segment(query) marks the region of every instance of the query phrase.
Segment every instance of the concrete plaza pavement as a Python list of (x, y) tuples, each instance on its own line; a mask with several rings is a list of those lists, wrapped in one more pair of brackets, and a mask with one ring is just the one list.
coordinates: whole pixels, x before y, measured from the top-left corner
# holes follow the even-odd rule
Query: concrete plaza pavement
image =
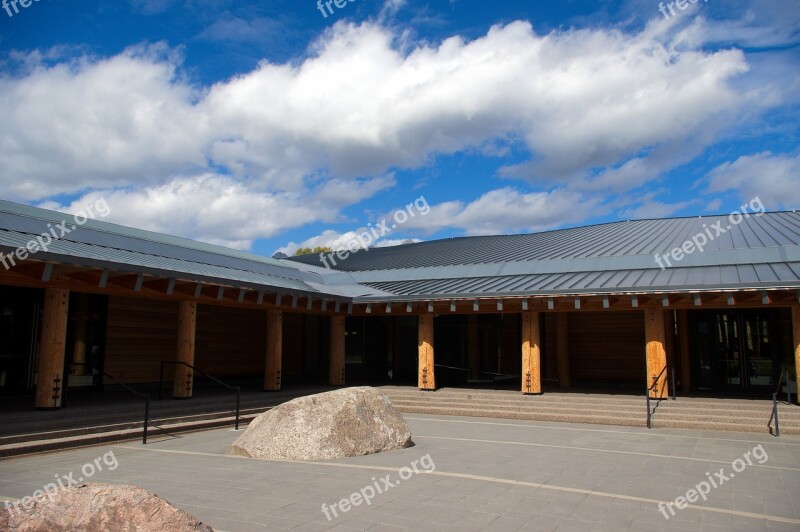
[[(0, 460), (0, 500), (19, 499), (72, 472), (75, 480), (100, 465), (104, 466), (87, 480), (143, 486), (217, 529), (235, 531), (264, 530), (516, 530), (703, 530), (800, 530), (800, 437), (721, 432), (622, 427), (406, 414), (416, 445), (400, 451), (327, 462), (258, 461), (224, 454), (239, 432), (222, 429), (157, 438), (143, 447), (140, 442), (129, 442)], [(714, 479), (706, 497), (682, 510), (675, 506), (675, 499)], [(95, 460), (112, 451), (117, 468)], [(357, 492), (353, 508), (339, 502)], [(673, 513), (665, 506), (659, 512), (659, 501), (672, 502)], [(368, 506), (363, 498), (375, 494)]]

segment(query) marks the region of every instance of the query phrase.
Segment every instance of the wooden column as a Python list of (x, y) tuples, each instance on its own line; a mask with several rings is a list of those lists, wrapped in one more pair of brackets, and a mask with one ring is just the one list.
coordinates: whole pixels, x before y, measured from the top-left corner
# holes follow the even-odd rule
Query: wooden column
[[(189, 301), (181, 301), (178, 305), (177, 336), (177, 355), (176, 360), (194, 366), (195, 358), (195, 347), (197, 303)], [(177, 364), (175, 367), (173, 387), (173, 398), (191, 398), (193, 394), (193, 380), (194, 370), (182, 364)]]
[(480, 355), (480, 347), (479, 343), (480, 333), (478, 316), (470, 315), (468, 318), (467, 345), (468, 363), (469, 372), (468, 374), (470, 379), (477, 380), (481, 378), (480, 370), (481, 366)]
[(661, 371), (666, 367), (667, 363), (665, 346), (666, 338), (664, 311), (659, 309), (648, 309), (644, 311), (645, 313), (645, 330), (647, 375), (646, 386), (649, 388), (654, 382), (654, 377), (661, 375), (658, 387), (650, 393), (651, 398), (667, 398), (669, 393), (668, 386), (669, 376), (666, 371), (662, 374)]
[(56, 288), (45, 288), (41, 339), (36, 388), (35, 405), (36, 409), (60, 409), (62, 399), (69, 300), (70, 290)]
[(569, 361), (568, 328), (568, 313), (558, 313), (556, 316), (556, 347), (559, 385), (563, 388), (571, 386), (570, 368)]
[(420, 314), (418, 318), (418, 361), (419, 365), (418, 374), (418, 386), (420, 390), (436, 390), (435, 376), (434, 355), (434, 331), (433, 322), (434, 318), (432, 314)]
[(267, 339), (265, 365), (264, 390), (269, 391), (279, 391), (281, 387), (282, 345), (282, 312), (277, 310), (269, 310), (267, 314)]
[(541, 343), (540, 336), (539, 315), (538, 311), (522, 312), (522, 392), (525, 394), (541, 394)]
[[(793, 339), (794, 346), (795, 378), (796, 380), (798, 393), (800, 393), (800, 306), (792, 306), (792, 317)], [(789, 385), (787, 382), (787, 388)]]
[(690, 393), (692, 386), (692, 376), (690, 354), (690, 341), (689, 318), (689, 311), (685, 310), (678, 310), (678, 346), (681, 370), (682, 389), (684, 393)]
[(334, 386), (343, 386), (345, 383), (345, 316), (333, 315), (330, 319), (330, 340), (329, 363), (329, 385)]

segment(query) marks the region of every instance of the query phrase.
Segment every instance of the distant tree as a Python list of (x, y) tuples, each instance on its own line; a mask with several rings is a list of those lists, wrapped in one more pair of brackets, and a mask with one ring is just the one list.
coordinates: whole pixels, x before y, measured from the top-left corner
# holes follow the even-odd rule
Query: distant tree
[(309, 254), (329, 253), (333, 251), (331, 247), (325, 246), (315, 246), (314, 248), (308, 247), (302, 247), (297, 249), (294, 255), (297, 256)]

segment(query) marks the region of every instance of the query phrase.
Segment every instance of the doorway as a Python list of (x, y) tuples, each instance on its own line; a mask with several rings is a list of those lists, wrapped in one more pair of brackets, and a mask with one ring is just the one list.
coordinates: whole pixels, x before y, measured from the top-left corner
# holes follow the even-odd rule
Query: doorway
[(736, 312), (714, 312), (702, 313), (694, 325), (695, 338), (696, 366), (698, 389), (735, 393), (761, 394), (773, 392), (780, 365), (779, 338), (777, 328), (777, 316), (772, 312), (738, 311)]

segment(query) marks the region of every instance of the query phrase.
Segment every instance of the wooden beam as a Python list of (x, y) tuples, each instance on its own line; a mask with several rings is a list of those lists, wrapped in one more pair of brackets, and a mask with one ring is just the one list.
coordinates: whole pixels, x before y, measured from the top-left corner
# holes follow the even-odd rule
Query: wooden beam
[(341, 386), (345, 385), (345, 316), (335, 315), (330, 317), (330, 339), (329, 362), (329, 385), (334, 386)]
[(538, 310), (522, 313), (522, 392), (525, 394), (541, 394), (541, 360), (539, 314)]
[(427, 313), (418, 315), (418, 386), (420, 390), (436, 390), (435, 374), (434, 351), (434, 331), (433, 322), (434, 318), (432, 314)]
[(568, 335), (568, 314), (559, 312), (556, 316), (556, 348), (558, 372), (559, 384), (562, 388), (571, 386), (571, 382), (569, 358)]
[(678, 347), (681, 370), (681, 375), (682, 389), (684, 393), (690, 393), (692, 385), (692, 376), (690, 356), (690, 341), (689, 318), (689, 312), (686, 310), (677, 310), (678, 322), (677, 326), (678, 332)]
[[(185, 363), (194, 366), (195, 357), (197, 302), (181, 301), (178, 305), (177, 336), (177, 354), (176, 361)], [(173, 398), (192, 398), (193, 392), (193, 384), (194, 370), (182, 364), (176, 364), (173, 383)]]
[(279, 391), (281, 387), (282, 351), (282, 312), (278, 310), (269, 310), (267, 313), (267, 339), (265, 365), (264, 390), (269, 391)]
[(661, 374), (658, 387), (650, 393), (651, 398), (665, 398), (669, 396), (668, 383), (668, 377), (667, 372), (660, 374), (667, 364), (666, 351), (665, 347), (666, 337), (664, 311), (657, 309), (645, 309), (645, 331), (647, 376), (646, 385), (648, 388), (654, 383), (654, 377), (658, 377)]
[(64, 367), (70, 291), (65, 289), (55, 288), (46, 288), (44, 298), (40, 353), (38, 365), (35, 405), (36, 409), (57, 409), (61, 407), (64, 375)]

